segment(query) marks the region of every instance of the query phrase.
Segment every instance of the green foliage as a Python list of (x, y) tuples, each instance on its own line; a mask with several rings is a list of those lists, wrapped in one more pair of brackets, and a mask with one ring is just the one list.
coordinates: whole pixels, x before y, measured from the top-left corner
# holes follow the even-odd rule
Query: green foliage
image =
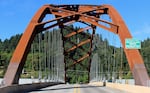
[(21, 36), (22, 35), (16, 34), (18, 35), (13, 36), (9, 39), (5, 39), (4, 41), (0, 40), (0, 64), (4, 65), (2, 67), (1, 65), (0, 72), (3, 72), (1, 73), (0, 73), (0, 77), (3, 77), (5, 73), (10, 60), (13, 52), (17, 44), (18, 43)]
[(144, 60), (149, 76), (150, 74), (150, 38), (147, 39), (142, 42), (142, 49), (140, 51)]
[[(93, 49), (93, 54), (96, 53), (98, 53), (99, 58), (101, 59), (101, 63), (103, 66), (103, 71), (106, 72), (107, 72), (108, 68), (107, 63), (109, 64), (109, 69), (111, 72), (113, 68), (113, 64), (114, 58), (116, 63), (115, 67), (116, 71), (123, 73), (126, 73), (124, 74), (123, 74), (122, 78), (132, 78), (131, 72), (130, 72), (128, 64), (124, 53), (120, 52), (122, 48), (118, 48), (110, 45), (109, 44), (107, 39), (103, 39), (102, 35), (96, 35), (96, 37), (99, 42), (99, 44), (96, 44), (94, 50)], [(3, 65), (1, 69), (0, 70), (0, 77), (3, 77), (13, 52), (20, 39), (21, 35), (17, 34), (18, 35), (13, 36), (9, 39), (5, 39), (3, 42), (0, 38), (0, 62), (4, 64), (1, 65)], [(24, 69), (25, 73), (20, 76), (23, 77), (30, 78), (31, 76), (38, 77), (38, 72), (39, 68), (38, 67), (39, 55), (42, 56), (43, 56), (43, 54), (39, 54), (38, 51), (38, 36), (36, 36), (33, 41), (34, 51), (30, 51), (28, 55)], [(86, 72), (74, 72), (77, 70), (83, 71), (87, 71), (87, 69), (78, 64), (68, 69), (73, 71), (71, 72), (67, 71), (68, 81), (68, 82), (73, 83), (77, 82), (80, 83), (86, 83), (88, 79), (88, 73)], [(140, 51), (142, 55), (147, 69), (150, 76), (150, 37), (142, 42), (142, 48)], [(74, 59), (79, 59), (79, 58), (87, 53), (90, 47), (90, 44), (86, 44), (81, 47), (85, 50), (84, 51), (81, 49), (76, 49), (68, 54), (65, 58), (66, 60), (67, 66), (71, 65), (73, 62), (73, 60), (69, 58), (71, 57)], [(87, 39), (90, 34), (89, 32), (86, 32), (87, 35), (84, 33), (72, 36), (71, 39), (66, 40), (64, 47), (65, 49), (66, 50), (70, 48), (79, 41), (83, 41)], [(78, 27), (68, 26), (63, 30), (63, 34), (64, 36), (71, 32), (72, 31), (76, 31), (80, 28)], [(88, 66), (89, 64), (88, 65), (90, 58), (83, 60), (82, 64), (85, 66)], [(42, 37), (46, 36), (49, 34), (47, 33), (43, 34), (42, 33)], [(34, 52), (34, 59), (32, 56), (32, 52)], [(42, 66), (42, 71), (44, 71), (44, 66)], [(43, 39), (42, 43), (45, 44), (46, 44)], [(69, 43), (70, 41), (74, 43), (74, 44)], [(120, 55), (124, 55), (122, 57), (122, 59)], [(44, 65), (44, 62), (41, 64)], [(56, 31), (58, 30), (56, 29), (55, 29)], [(44, 61), (44, 59), (41, 60)]]

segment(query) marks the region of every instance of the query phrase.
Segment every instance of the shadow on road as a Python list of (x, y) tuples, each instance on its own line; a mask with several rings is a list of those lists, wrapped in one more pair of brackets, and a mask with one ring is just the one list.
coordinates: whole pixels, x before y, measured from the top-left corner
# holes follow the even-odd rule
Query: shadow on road
[[(50, 91), (61, 90), (65, 90), (77, 88), (81, 88), (81, 89), (85, 88), (89, 88), (100, 87), (105, 87), (103, 86), (98, 86), (86, 85), (81, 85), (77, 86), (71, 87), (70, 86), (62, 88), (55, 88), (47, 89), (43, 89), (33, 90), (36, 91)], [(56, 86), (57, 86), (57, 85), (56, 84)]]

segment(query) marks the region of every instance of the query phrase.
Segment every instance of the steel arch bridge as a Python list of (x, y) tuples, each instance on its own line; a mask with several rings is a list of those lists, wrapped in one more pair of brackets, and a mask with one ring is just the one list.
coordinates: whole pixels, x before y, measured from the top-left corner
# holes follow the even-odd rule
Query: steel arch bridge
[[(146, 86), (147, 84), (147, 80), (149, 80), (149, 76), (148, 75), (142, 58), (138, 50), (136, 49), (130, 49), (130, 50), (125, 48), (125, 39), (128, 38), (132, 38), (132, 37), (128, 29), (123, 20), (119, 14), (116, 10), (116, 9), (109, 5), (99, 5), (101, 6), (95, 5), (44, 5), (38, 10), (30, 22), (19, 42), (16, 48), (10, 61), (10, 63), (4, 77), (4, 81), (6, 86), (14, 84), (18, 84), (19, 78), (26, 60), (29, 49), (34, 38), (36, 34), (37, 34), (48, 29), (58, 26), (61, 30), (62, 32), (65, 25), (66, 24), (78, 22), (89, 25), (87, 26), (89, 27), (79, 29), (78, 31), (69, 33), (69, 34), (65, 36), (61, 36), (63, 37), (63, 42), (65, 42), (65, 39), (77, 34), (78, 34), (88, 29), (92, 29), (92, 34), (88, 39), (84, 41), (79, 43), (71, 48), (67, 50), (64, 50), (64, 55), (65, 55), (71, 51), (87, 43), (90, 43), (90, 47), (89, 52), (82, 57), (78, 59), (76, 59), (70, 67), (76, 64), (80, 63), (85, 59), (91, 56), (93, 35), (95, 34), (96, 28), (97, 27), (99, 27), (118, 35), (120, 39), (126, 55), (127, 60), (134, 78), (137, 85), (141, 85)], [(50, 20), (45, 22), (42, 21), (48, 13), (55, 16), (55, 19)], [(108, 22), (100, 18), (103, 14), (107, 15), (111, 18), (112, 22)], [(91, 59), (90, 61), (87, 69), (90, 74)], [(65, 66), (65, 73), (69, 67)], [(66, 80), (66, 72), (65, 74), (65, 82)], [(103, 25), (106, 24), (110, 26)], [(64, 59), (64, 65), (65, 63), (66, 65), (65, 61)], [(51, 25), (47, 24), (51, 23)], [(47, 25), (49, 26), (44, 26)]]

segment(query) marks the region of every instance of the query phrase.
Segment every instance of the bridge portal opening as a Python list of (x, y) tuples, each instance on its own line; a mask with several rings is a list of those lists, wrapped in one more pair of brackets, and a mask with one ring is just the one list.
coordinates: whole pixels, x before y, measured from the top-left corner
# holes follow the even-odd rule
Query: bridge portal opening
[[(64, 81), (66, 82), (67, 80), (67, 75), (70, 75), (70, 70), (78, 71), (79, 74), (78, 68), (80, 72), (85, 69), (89, 72), (88, 73), (87, 77), (89, 82), (90, 78), (91, 66), (92, 59), (93, 43), (94, 36), (97, 29), (97, 28), (101, 28), (118, 35), (119, 38), (122, 44), (122, 47), (126, 56), (128, 63), (134, 79), (135, 79), (135, 84), (140, 85), (146, 86), (149, 79), (143, 60), (138, 50), (136, 49), (130, 49), (130, 50), (125, 48), (125, 39), (128, 38), (132, 38), (132, 36), (129, 31), (123, 20), (119, 14), (112, 6), (108, 5), (99, 5), (101, 6), (95, 5), (43, 5), (37, 12), (32, 19), (24, 33), (21, 38), (14, 52), (4, 78), (5, 85), (17, 84), (27, 58), (27, 54), (29, 53), (31, 45), (33, 41), (36, 36), (39, 36), (39, 43), (43, 43), (43, 46), (37, 45), (40, 46), (38, 50), (39, 51), (39, 63), (43, 64), (42, 60), (45, 60), (46, 63), (48, 59), (53, 59), (54, 64), (50, 64), (54, 67), (52, 71), (56, 71), (55, 75), (59, 75), (59, 73), (63, 72), (64, 74)], [(51, 42), (49, 38), (48, 40), (48, 35), (52, 36), (51, 35), (50, 30), (46, 37), (46, 31), (50, 29), (53, 29), (52, 35), (55, 42)], [(74, 29), (70, 28), (72, 25), (69, 24), (74, 24), (75, 23), (83, 24)], [(108, 15), (110, 20), (106, 20), (102, 18), (102, 15)], [(51, 15), (54, 17), (52, 18), (48, 18), (51, 20), (45, 20), (45, 19), (47, 15)], [(40, 77), (42, 69), (41, 65), (39, 65), (39, 77)], [(42, 55), (48, 55), (50, 56), (43, 58), (45, 59), (40, 59)], [(64, 66), (64, 71), (59, 71), (60, 69), (59, 68), (63, 68)], [(56, 51), (59, 51), (61, 54), (58, 56)], [(61, 33), (60, 34), (58, 38), (56, 33), (57, 33)], [(47, 46), (51, 46), (51, 47), (48, 51)], [(59, 28), (59, 31), (58, 31), (53, 28)], [(57, 40), (61, 41), (62, 39), (62, 42), (56, 42)], [(51, 44), (50, 45), (45, 42), (50, 42)], [(47, 62), (44, 67), (48, 66)], [(114, 49), (113, 53), (117, 52)], [(56, 64), (60, 66), (56, 67), (55, 64)], [(56, 63), (57, 59), (57, 62), (62, 62), (62, 63)], [(62, 48), (58, 47), (62, 45)], [(77, 64), (81, 67), (76, 66)], [(69, 79), (71, 77), (69, 76), (68, 76)], [(64, 65), (60, 65), (58, 64), (62, 64)], [(103, 66), (105, 66), (104, 63)], [(87, 26), (82, 26), (85, 25)], [(84, 32), (87, 31), (86, 33)], [(42, 35), (45, 34), (44, 36)], [(42, 39), (45, 38), (44, 40)], [(55, 45), (57, 46), (52, 46)]]

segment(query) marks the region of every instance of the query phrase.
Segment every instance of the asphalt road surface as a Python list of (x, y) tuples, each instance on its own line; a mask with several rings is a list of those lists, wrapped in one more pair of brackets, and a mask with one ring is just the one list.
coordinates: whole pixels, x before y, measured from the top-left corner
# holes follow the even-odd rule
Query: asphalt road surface
[(128, 93), (124, 91), (123, 91), (110, 88), (101, 86), (97, 86), (87, 85), (73, 84), (69, 85), (71, 84), (64, 84), (60, 85), (52, 86), (46, 88), (40, 89), (29, 93)]

